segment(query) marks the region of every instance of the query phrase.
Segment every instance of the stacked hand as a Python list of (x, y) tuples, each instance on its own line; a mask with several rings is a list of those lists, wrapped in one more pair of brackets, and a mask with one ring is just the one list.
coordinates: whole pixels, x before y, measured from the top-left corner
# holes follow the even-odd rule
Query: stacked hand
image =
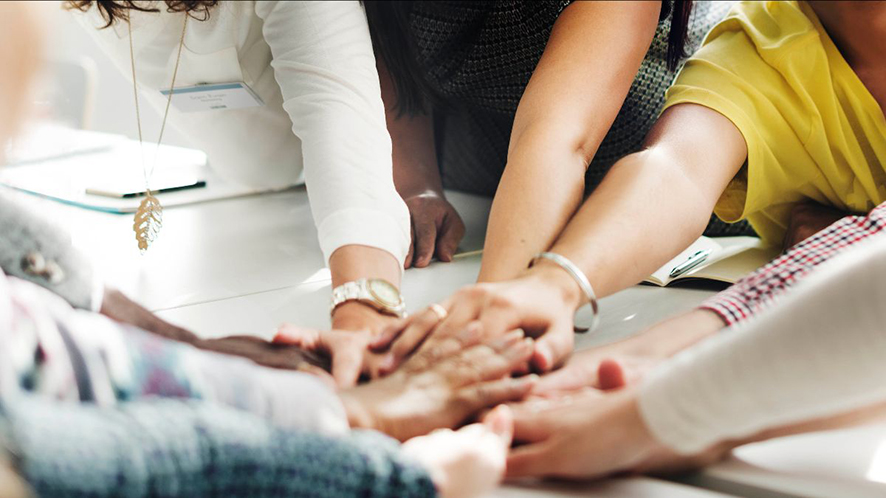
[(516, 279), (507, 282), (478, 284), (466, 287), (438, 305), (433, 306), (402, 321), (374, 340), (370, 346), (376, 353), (389, 349), (380, 366), (383, 374), (394, 370), (420, 345), (430, 336), (448, 337), (458, 333), (473, 321), (481, 322), (485, 337), (499, 337), (512, 330), (521, 329), (528, 335), (538, 338), (530, 363), (541, 373), (548, 371), (565, 360), (573, 350), (573, 316), (579, 300), (578, 288), (569, 275), (557, 267), (540, 266)]

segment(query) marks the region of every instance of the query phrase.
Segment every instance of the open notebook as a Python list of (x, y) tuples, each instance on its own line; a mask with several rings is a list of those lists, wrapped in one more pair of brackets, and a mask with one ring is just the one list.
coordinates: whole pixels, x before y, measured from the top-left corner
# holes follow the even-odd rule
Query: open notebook
[(739, 237), (721, 237), (715, 238), (701, 237), (686, 249), (647, 278), (643, 282), (660, 286), (666, 286), (674, 282), (689, 279), (701, 279), (732, 283), (772, 260), (779, 254), (778, 248), (764, 246), (759, 238), (743, 236)]

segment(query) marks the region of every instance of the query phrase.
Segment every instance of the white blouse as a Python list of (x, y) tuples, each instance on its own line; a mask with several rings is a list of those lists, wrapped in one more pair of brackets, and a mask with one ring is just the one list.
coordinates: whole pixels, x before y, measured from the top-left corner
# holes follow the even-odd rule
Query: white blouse
[(699, 452), (719, 442), (748, 437), (767, 429), (839, 414), (886, 400), (886, 236), (880, 235), (824, 264), (773, 307), (753, 320), (738, 325), (680, 354), (660, 367), (642, 385), (639, 402), (641, 414), (656, 439), (677, 452), (688, 454)]
[[(168, 122), (208, 154), (211, 166), (224, 178), (258, 187), (284, 187), (305, 180), (322, 251), (327, 259), (340, 246), (356, 244), (385, 249), (403, 263), (410, 243), (409, 213), (393, 184), (390, 136), (387, 131), (377, 71), (365, 14), (359, 2), (220, 1), (206, 21), (189, 20), (175, 88), (207, 83), (245, 82), (265, 103), (260, 107), (182, 113), (172, 107)], [(143, 98), (162, 111), (167, 101), (159, 92), (169, 88), (185, 14), (167, 12), (163, 2), (155, 2), (161, 13), (131, 13), (138, 83)], [(131, 78), (128, 30), (125, 21), (100, 30), (105, 23), (95, 7), (77, 17), (100, 43), (127, 77)], [(112, 105), (133, 106), (128, 100)]]

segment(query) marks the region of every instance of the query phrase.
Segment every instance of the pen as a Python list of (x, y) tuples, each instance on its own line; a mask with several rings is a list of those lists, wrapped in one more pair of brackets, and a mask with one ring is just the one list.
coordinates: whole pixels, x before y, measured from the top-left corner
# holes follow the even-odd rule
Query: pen
[(709, 249), (701, 250), (688, 257), (686, 261), (673, 268), (669, 275), (669, 278), (674, 278), (681, 275), (694, 268), (706, 260), (712, 251)]

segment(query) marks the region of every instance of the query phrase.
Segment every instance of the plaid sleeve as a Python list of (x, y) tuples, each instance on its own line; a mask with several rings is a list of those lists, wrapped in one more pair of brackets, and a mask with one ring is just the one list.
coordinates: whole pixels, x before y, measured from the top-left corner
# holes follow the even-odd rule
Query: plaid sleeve
[(882, 203), (866, 216), (848, 216), (843, 218), (799, 244), (793, 247), (780, 257), (740, 280), (734, 285), (702, 303), (700, 307), (714, 312), (722, 318), (727, 325), (732, 325), (757, 313), (768, 306), (777, 298), (810, 273), (812, 269), (836, 255), (886, 228), (886, 203)]

